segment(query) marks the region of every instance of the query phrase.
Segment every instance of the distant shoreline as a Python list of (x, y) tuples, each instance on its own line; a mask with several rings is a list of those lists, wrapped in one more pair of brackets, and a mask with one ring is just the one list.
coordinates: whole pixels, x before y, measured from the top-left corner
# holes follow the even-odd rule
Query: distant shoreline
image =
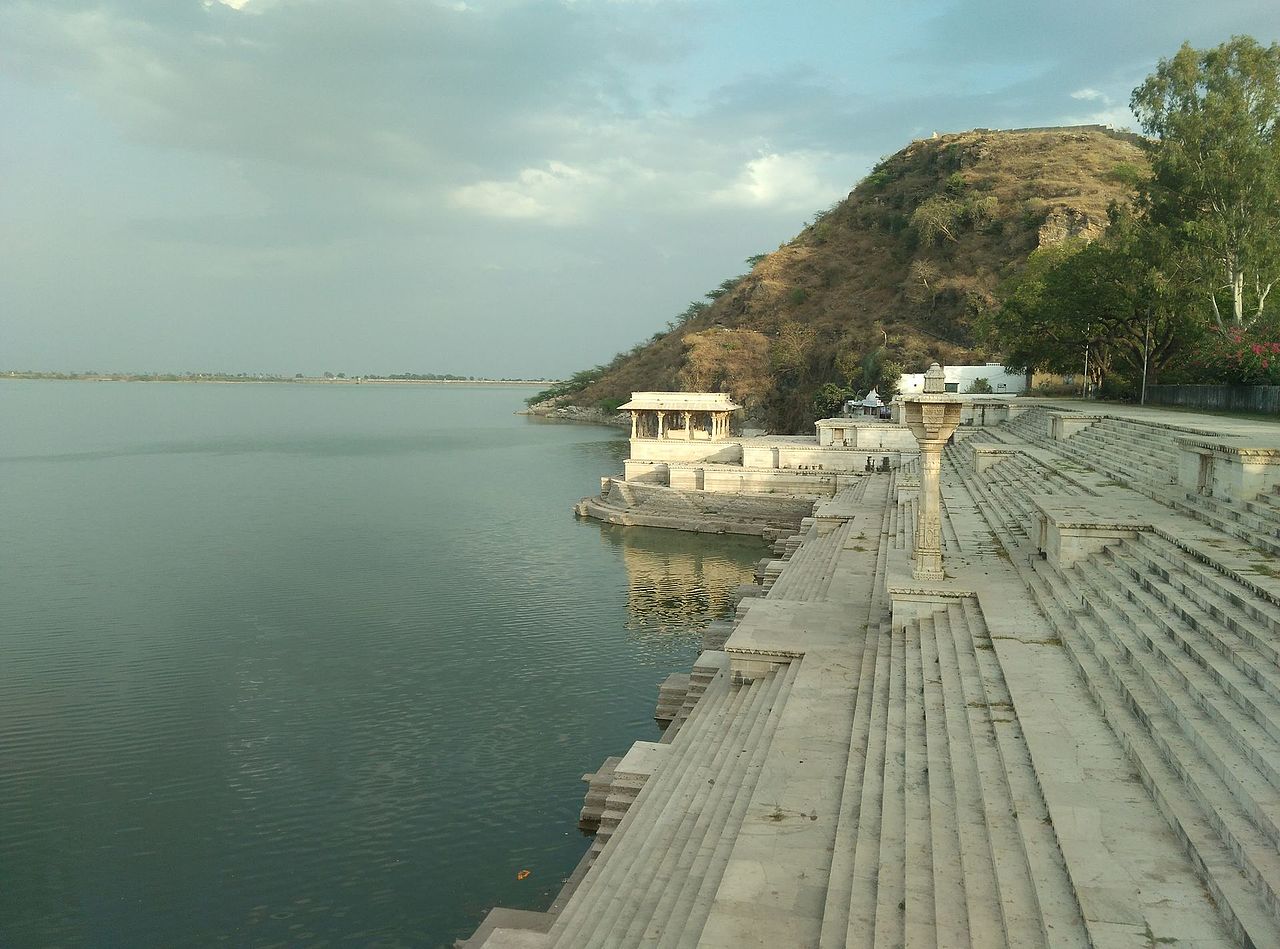
[(551, 385), (557, 380), (511, 380), (482, 378), (470, 379), (395, 379), (379, 377), (326, 378), (316, 377), (225, 376), (216, 374), (171, 375), (167, 374), (146, 375), (138, 374), (82, 374), (5, 372), (0, 374), (0, 379), (87, 382), (191, 383), (208, 384), (255, 384), (386, 385), (474, 385), (530, 387)]

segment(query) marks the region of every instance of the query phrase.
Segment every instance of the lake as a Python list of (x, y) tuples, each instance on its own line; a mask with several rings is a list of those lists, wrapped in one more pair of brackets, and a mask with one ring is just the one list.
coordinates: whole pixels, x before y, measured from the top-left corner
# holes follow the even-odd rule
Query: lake
[(601, 525), (573, 518), (571, 505), (620, 468), (627, 444), (621, 430), (541, 421), (513, 414), (532, 389), (499, 386), (215, 384), (0, 381), (0, 946), (446, 946), (469, 933), (492, 905), (544, 909), (589, 844), (575, 827), (587, 773), (637, 739), (658, 737), (652, 718), (657, 683), (672, 671), (688, 672), (706, 622), (728, 610), (728, 595), (767, 551), (760, 541)]

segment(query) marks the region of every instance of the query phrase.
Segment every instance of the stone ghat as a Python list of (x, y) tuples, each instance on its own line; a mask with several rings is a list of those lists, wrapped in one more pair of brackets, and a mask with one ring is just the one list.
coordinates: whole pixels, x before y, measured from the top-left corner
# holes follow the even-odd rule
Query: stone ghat
[(613, 524), (625, 526), (646, 526), (712, 533), (734, 533), (772, 538), (794, 532), (802, 519), (811, 512), (814, 502), (813, 496), (728, 494), (703, 490), (671, 488), (665, 486), (607, 478), (602, 480), (602, 495), (584, 499), (575, 506), (575, 513)]
[[(589, 777), (601, 832), (585, 862), (549, 914), (494, 912), (468, 947), (765, 947), (1280, 946), (1280, 585), (1263, 531), (1246, 537), (1220, 506), (1265, 519), (1273, 507), (1274, 483), (1253, 497), (1186, 489), (1176, 464), (1182, 439), (1197, 439), (1195, 416), (1133, 412), (1060, 420), (1070, 406), (1044, 405), (995, 428), (963, 431), (942, 460), (944, 579), (918, 583), (910, 578), (918, 476), (910, 469), (872, 474), (820, 504), (762, 562), (731, 623), (716, 625), (692, 674), (664, 682), (658, 711), (672, 722), (661, 742), (642, 742)], [(1222, 422), (1204, 419), (1202, 432), (1220, 439)], [(1234, 439), (1266, 438), (1240, 429)]]

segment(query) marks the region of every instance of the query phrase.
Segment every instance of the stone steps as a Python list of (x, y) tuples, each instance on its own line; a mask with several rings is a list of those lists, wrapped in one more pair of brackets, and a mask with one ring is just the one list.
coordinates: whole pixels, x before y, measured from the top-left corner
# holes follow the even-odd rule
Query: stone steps
[(878, 772), (883, 759), (884, 739), (884, 699), (887, 695), (888, 671), (888, 653), (891, 630), (887, 622), (868, 632), (868, 642), (863, 648), (858, 689), (856, 693), (851, 746), (847, 761), (841, 807), (837, 822), (820, 942), (821, 947), (843, 947), (846, 943), (860, 827), (866, 834), (860, 815), (869, 807), (871, 796), (868, 786)]
[(598, 829), (602, 813), (605, 809), (609, 790), (613, 780), (614, 770), (622, 758), (617, 756), (607, 757), (596, 772), (584, 774), (581, 779), (588, 784), (588, 790), (584, 796), (584, 804), (580, 812), (579, 829), (588, 832), (594, 832)]
[(786, 568), (769, 589), (770, 599), (815, 600), (824, 596), (829, 588), (835, 567), (852, 527), (852, 522), (846, 522), (824, 535), (818, 535), (814, 530), (789, 561)]
[(1111, 729), (1129, 757), (1156, 806), (1192, 858), (1193, 863), (1229, 926), (1244, 945), (1258, 946), (1280, 945), (1280, 930), (1273, 912), (1240, 870), (1235, 853), (1224, 844), (1184, 782), (1185, 765), (1177, 755), (1171, 756), (1152, 734), (1157, 729), (1169, 734), (1177, 731), (1154, 701), (1142, 701), (1142, 692), (1129, 676), (1127, 684), (1140, 690), (1137, 699), (1126, 685), (1126, 678), (1115, 674), (1120, 652), (1109, 645), (1107, 635), (1094, 616), (1073, 605), (1079, 602), (1079, 595), (1058, 572), (1041, 561), (1033, 561), (1028, 588), (1062, 637), (1063, 644)]
[(579, 946), (675, 944), (689, 926), (699, 931), (705, 916), (698, 899), (708, 907), (723, 868), (762, 762), (796, 668), (790, 665), (779, 672), (727, 690), (732, 694), (714, 715), (691, 719), (683, 743), (670, 749), (675, 756), (647, 786), (598, 863), (601, 871), (589, 876), (552, 929), (551, 946)]
[[(731, 688), (727, 672), (721, 671), (713, 680), (705, 695), (705, 701), (699, 705), (675, 748), (679, 753), (668, 759), (657, 773), (651, 777), (630, 810), (631, 823), (645, 826), (638, 815), (648, 817), (658, 814), (669, 801), (672, 790), (717, 739), (731, 716), (735, 702), (743, 697), (743, 690)], [(622, 827), (603, 850), (559, 916), (551, 931), (549, 945), (569, 945), (584, 928), (593, 926), (599, 919), (598, 899), (593, 895), (597, 890), (606, 898), (613, 891), (617, 878), (626, 873), (631, 853), (642, 841), (625, 842), (626, 835)], [(621, 859), (612, 859), (617, 854), (621, 854)]]
[(659, 686), (658, 698), (654, 714), (655, 721), (670, 723), (683, 707), (688, 692), (690, 680), (690, 674), (684, 673), (671, 673)]
[(1136, 458), (1148, 458), (1147, 465), (1155, 462), (1159, 467), (1176, 473), (1180, 450), (1175, 441), (1177, 434), (1169, 430), (1127, 420), (1109, 417), (1102, 420), (1086, 431), (1095, 432), (1102, 441), (1117, 445)]
[(1258, 516), (1234, 503), (1208, 497), (1188, 494), (1185, 498), (1174, 498), (1171, 503), (1173, 508), (1239, 539), (1260, 550), (1270, 554), (1280, 554), (1280, 516)]
[(1265, 601), (1254, 602), (1248, 609), (1235, 605), (1227, 596), (1242, 597), (1227, 590), (1228, 578), (1216, 573), (1193, 568), (1193, 563), (1176, 557), (1181, 553), (1175, 546), (1157, 547), (1159, 537), (1141, 540), (1125, 541), (1110, 550), (1110, 555), (1146, 592), (1159, 599), (1161, 605), (1202, 636), (1222, 661), (1232, 665), (1264, 691), (1272, 702), (1280, 701), (1280, 610)]
[[(1012, 721), (1011, 703), (994, 657), (979, 658), (990, 646), (977, 606), (957, 604), (896, 629), (882, 627), (863, 655), (841, 817), (837, 827), (820, 943), (822, 949), (903, 945), (964, 947), (1086, 946), (1084, 932), (1023, 738)], [(1056, 928), (1051, 937), (1040, 923), (1044, 917)]]
[(722, 651), (725, 643), (734, 630), (734, 624), (729, 620), (712, 620), (704, 629), (701, 647), (703, 651)]
[(735, 712), (736, 717), (713, 754), (687, 777), (684, 784), (672, 794), (678, 818), (669, 829), (656, 826), (648, 828), (645, 838), (646, 845), (652, 845), (654, 835), (669, 834), (669, 842), (662, 853), (655, 845), (649, 862), (633, 861), (626, 885), (614, 897), (609, 907), (601, 911), (606, 922), (614, 905), (618, 914), (608, 929), (602, 924), (584, 945), (618, 943), (635, 946), (651, 926), (662, 928), (674, 920), (660, 915), (665, 903), (673, 901), (679, 888), (690, 882), (689, 869), (710, 827), (717, 834), (724, 831), (728, 810), (721, 806), (727, 795), (740, 788), (748, 757), (743, 748), (758, 750), (758, 732), (768, 720), (765, 708), (771, 709), (783, 677), (775, 676), (737, 687), (744, 695)]
[(1191, 498), (1172, 498), (1171, 507), (1178, 511), (1221, 531), (1271, 555), (1280, 555), (1280, 540), (1273, 540), (1241, 523), (1238, 519), (1221, 514), (1205, 503), (1203, 497)]
[(1030, 517), (1017, 487), (997, 478), (987, 478), (986, 474), (1000, 467), (1003, 462), (994, 466), (981, 476), (977, 475), (970, 466), (964, 464), (964, 454), (956, 449), (947, 449), (944, 455), (944, 465), (951, 476), (956, 477), (967, 490), (988, 524), (998, 536), (1003, 535), (1009, 545), (1016, 548), (1028, 534)]
[[(1148, 649), (1139, 628), (1155, 641), (1167, 635), (1166, 623), (1182, 624), (1187, 632), (1213, 622), (1239, 638), (1217, 640), (1221, 649), (1242, 641), (1244, 657), (1273, 660), (1239, 631), (1266, 621), (1266, 636), (1256, 633), (1254, 640), (1270, 639), (1271, 603), (1264, 603), (1243, 585), (1149, 531), (1117, 546), (1116, 555), (1129, 561), (1127, 568), (1104, 553), (1097, 563), (1110, 565), (1110, 576), (1095, 565), (1072, 569), (1086, 576), (1064, 577), (1045, 562), (1021, 558), (1018, 538), (1002, 527), (991, 501), (1009, 487), (979, 485), (970, 470), (959, 469), (959, 474), (1014, 561), (1031, 565), (1019, 572), (1063, 642), (1098, 707), (1135, 767), (1160, 812), (1191, 857), (1192, 864), (1243, 945), (1280, 945), (1272, 877), (1278, 858), (1275, 840), (1255, 823), (1251, 811), (1273, 828), (1275, 786), (1255, 762), (1268, 763), (1273, 738), (1241, 711), (1208, 673), (1170, 639), (1159, 653)], [(1213, 706), (1221, 713), (1216, 719), (1197, 705), (1186, 680), (1202, 689), (1220, 689)], [(1119, 590), (1119, 576), (1140, 600), (1120, 591), (1118, 604), (1093, 582)], [(1263, 737), (1266, 749), (1245, 750), (1244, 728)], [(1245, 674), (1226, 671), (1236, 688), (1251, 689)], [(1180, 609), (1172, 609), (1160, 596), (1183, 599)], [(1216, 762), (1203, 757), (1210, 741), (1216, 746)], [(1215, 771), (1215, 764), (1226, 768), (1234, 788)], [(1224, 721), (1243, 730), (1231, 738)], [(1082, 906), (1090, 899), (1072, 883)], [(1183, 726), (1195, 732), (1200, 745), (1187, 736)], [(1150, 574), (1140, 582), (1132, 570)], [(1261, 702), (1260, 688), (1249, 694)], [(1242, 795), (1252, 808), (1240, 805)]]
[[(1260, 687), (1209, 648), (1196, 631), (1160, 613), (1150, 602), (1142, 602), (1132, 589), (1127, 589), (1092, 563), (1079, 564), (1095, 591), (1103, 592), (1107, 598), (1088, 603), (1100, 620), (1114, 622), (1117, 617), (1136, 635), (1137, 642), (1111, 627), (1123, 649), (1134, 651), (1134, 663), (1150, 661), (1160, 666), (1159, 687), (1167, 690), (1167, 703), (1175, 715), (1183, 715), (1193, 741), (1206, 728), (1213, 733), (1205, 738), (1204, 754), (1218, 761), (1221, 770), (1239, 775), (1237, 783), (1246, 788), (1256, 783), (1256, 772), (1261, 772), (1263, 782), (1280, 788), (1280, 720), (1274, 714), (1274, 704)], [(1276, 815), (1257, 814), (1253, 817), (1280, 843), (1280, 826), (1270, 826)], [(1265, 795), (1269, 807), (1280, 808), (1280, 797), (1273, 793)], [(1250, 767), (1235, 771), (1237, 754), (1249, 762)], [(1241, 803), (1250, 808), (1259, 792), (1245, 791), (1250, 800)], [(1136, 615), (1127, 606), (1138, 602), (1143, 612)], [(1189, 705), (1190, 712), (1178, 711)]]
[(662, 740), (667, 743), (674, 738), (692, 714), (703, 694), (715, 676), (728, 668), (728, 657), (723, 651), (704, 650), (695, 662), (689, 675), (689, 682), (682, 707), (674, 716), (664, 734)]
[(1229, 572), (1195, 558), (1174, 543), (1152, 532), (1141, 532), (1135, 540), (1124, 544), (1125, 549), (1197, 601), (1208, 612), (1235, 632), (1247, 639), (1254, 648), (1264, 652), (1274, 662), (1280, 663), (1280, 603), (1274, 602)]
[(742, 755), (749, 758), (745, 770), (736, 782), (724, 782), (729, 806), (727, 819), (723, 829), (706, 835), (690, 869), (690, 885), (675, 890), (677, 897), (670, 911), (670, 920), (659, 942), (660, 947), (691, 947), (696, 946), (728, 864), (738, 831), (742, 826), (780, 718), (780, 711), (786, 701), (799, 669), (799, 663), (793, 663), (777, 676), (783, 679), (770, 705), (765, 726), (746, 743)]

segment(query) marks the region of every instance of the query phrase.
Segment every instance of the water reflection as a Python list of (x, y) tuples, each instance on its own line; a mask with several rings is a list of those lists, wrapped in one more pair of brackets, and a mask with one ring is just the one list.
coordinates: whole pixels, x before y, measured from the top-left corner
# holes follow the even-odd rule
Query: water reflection
[(700, 634), (708, 623), (731, 612), (733, 592), (739, 585), (752, 581), (755, 560), (767, 554), (763, 542), (756, 538), (716, 536), (711, 544), (705, 535), (651, 528), (601, 525), (602, 541), (620, 550), (627, 575), (627, 628), (642, 634), (662, 636)]

